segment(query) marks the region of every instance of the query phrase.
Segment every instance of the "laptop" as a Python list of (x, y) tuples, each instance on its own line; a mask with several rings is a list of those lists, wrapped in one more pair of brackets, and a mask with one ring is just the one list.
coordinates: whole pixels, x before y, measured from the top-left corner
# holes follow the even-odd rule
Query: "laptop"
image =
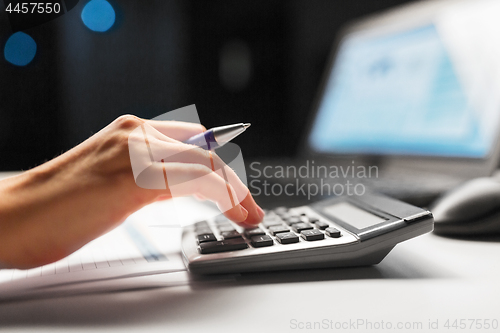
[[(500, 4), (496, 1), (433, 1), (415, 3), (353, 22), (345, 27), (339, 35), (332, 51), (300, 149), (300, 158), (292, 161), (275, 161), (255, 162), (249, 166), (249, 183), (253, 194), (262, 202), (280, 196), (263, 194), (263, 178), (268, 178), (269, 188), (278, 182), (283, 187), (300, 177), (299, 183), (316, 184), (317, 188), (327, 189), (326, 184), (345, 184), (349, 181), (418, 205), (426, 205), (443, 192), (471, 178), (491, 175), (497, 167), (499, 157), (500, 91), (500, 46), (496, 37), (500, 31)], [(333, 193), (307, 194), (307, 200), (320, 199)], [(263, 169), (267, 166), (267, 177), (263, 177)], [(281, 195), (288, 202), (291, 196)], [(300, 167), (304, 173), (298, 175)]]

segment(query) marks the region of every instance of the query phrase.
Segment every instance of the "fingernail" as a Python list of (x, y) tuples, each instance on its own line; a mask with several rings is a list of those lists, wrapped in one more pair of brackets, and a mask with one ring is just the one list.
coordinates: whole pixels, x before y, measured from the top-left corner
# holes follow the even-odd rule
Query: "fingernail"
[(261, 207), (257, 206), (257, 211), (258, 215), (261, 220), (264, 218), (265, 214), (265, 213)]
[(243, 206), (239, 205), (241, 214), (245, 217), (241, 220), (244, 221), (247, 219), (249, 213), (248, 212)]

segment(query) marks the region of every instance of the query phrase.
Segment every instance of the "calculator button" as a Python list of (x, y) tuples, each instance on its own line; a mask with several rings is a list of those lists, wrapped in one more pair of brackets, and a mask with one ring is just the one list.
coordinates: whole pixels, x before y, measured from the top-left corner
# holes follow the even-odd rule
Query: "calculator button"
[(286, 227), (282, 226), (273, 226), (269, 228), (270, 233), (274, 236), (279, 233), (288, 232), (290, 231), (290, 229)]
[(227, 225), (229, 226), (222, 226), (218, 227), (218, 228), (221, 233), (224, 232), (233, 231), (235, 230), (233, 226), (231, 225)]
[(292, 216), (288, 217), (285, 221), (288, 225), (292, 225), (296, 223), (300, 223), (304, 222), (302, 217), (294, 215), (295, 216)]
[(215, 224), (217, 227), (226, 226), (231, 226), (232, 224), (228, 221), (222, 221), (218, 222), (215, 222)]
[(200, 235), (196, 238), (198, 239), (198, 243), (211, 242), (215, 241), (217, 240), (214, 234), (202, 234), (204, 235)]
[(276, 220), (272, 219), (274, 220), (267, 220), (269, 221), (264, 220), (262, 223), (263, 226), (267, 228), (271, 227), (272, 226), (276, 226), (281, 225), (284, 223), (280, 220)]
[(313, 230), (305, 230), (301, 232), (301, 237), (308, 241), (313, 241), (320, 240), (324, 239), (324, 235), (320, 230), (316, 229), (311, 229)]
[(316, 229), (317, 228), (321, 230), (324, 230), (329, 227), (329, 224), (325, 222), (321, 221), (319, 221), (315, 222)]
[(341, 232), (337, 229), (332, 227), (330, 227), (325, 230), (325, 231), (328, 236), (334, 238), (338, 238), (342, 236)]
[(199, 236), (207, 234), (213, 234), (213, 231), (209, 228), (199, 228), (201, 229), (196, 229), (195, 232), (197, 236)]
[(287, 212), (288, 213), (281, 214), (278, 216), (282, 217), (280, 218), (286, 221), (288, 219), (292, 216), (296, 216), (295, 215)]
[(278, 207), (274, 209), (274, 211), (277, 215), (281, 215), (285, 214), (288, 210), (288, 208), (284, 207)]
[(282, 244), (288, 244), (295, 243), (299, 242), (299, 237), (293, 233), (292, 232), (288, 232), (286, 233), (280, 233), (276, 235), (276, 239)]
[(196, 229), (203, 228), (209, 228), (209, 224), (205, 221), (199, 221), (201, 222), (196, 222), (194, 225)]
[(259, 236), (254, 236), (251, 238), (251, 242), (254, 247), (262, 247), (271, 246), (274, 244), (273, 240), (270, 236), (266, 235), (261, 235)]
[(240, 238), (241, 236), (241, 234), (235, 230), (231, 230), (233, 231), (229, 231), (221, 232), (221, 236), (222, 236), (224, 240), (229, 239), (236, 238)]
[(215, 222), (215, 224), (217, 228), (226, 227), (232, 227), (233, 225), (228, 221), (225, 221), (221, 222)]
[(294, 224), (292, 227), (294, 231), (299, 233), (304, 230), (314, 229), (313, 228), (313, 226), (311, 224), (307, 223), (296, 223), (298, 224)]
[(205, 254), (222, 252), (246, 249), (248, 246), (243, 238), (237, 238), (233, 239), (204, 243), (199, 244), (199, 250), (201, 254)]
[(314, 217), (308, 217), (308, 222), (311, 223), (316, 223), (320, 220), (318, 218)]
[(258, 228), (254, 228), (256, 229), (253, 229), (245, 231), (245, 236), (248, 238), (250, 238), (254, 236), (265, 235), (265, 233), (262, 229)]

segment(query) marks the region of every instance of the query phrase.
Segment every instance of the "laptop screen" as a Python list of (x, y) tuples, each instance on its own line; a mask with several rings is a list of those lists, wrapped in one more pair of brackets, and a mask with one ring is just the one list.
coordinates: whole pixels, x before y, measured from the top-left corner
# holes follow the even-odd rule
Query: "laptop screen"
[(319, 104), (319, 108), (308, 137), (308, 145), (318, 153), (446, 156), (476, 158), (486, 157), (492, 146), (497, 130), (497, 121), (492, 122), (491, 113), (473, 107), (460, 79), (444, 38), (433, 23), (420, 27), (388, 34), (378, 34), (363, 32), (351, 33), (342, 40)]

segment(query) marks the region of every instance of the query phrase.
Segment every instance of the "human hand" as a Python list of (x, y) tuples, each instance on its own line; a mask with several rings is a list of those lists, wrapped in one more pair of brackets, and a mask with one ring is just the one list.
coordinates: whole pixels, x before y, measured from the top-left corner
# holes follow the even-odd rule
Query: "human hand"
[[(216, 172), (212, 171), (209, 152), (181, 142), (205, 129), (200, 125), (181, 122), (159, 121), (146, 121), (133, 116), (122, 116), (84, 142), (53, 160), (19, 175), (0, 182), (0, 262), (10, 267), (29, 268), (56, 261), (70, 254), (89, 242), (119, 225), (131, 213), (156, 200), (172, 198), (173, 193), (168, 186), (164, 189), (147, 189), (139, 187), (134, 180), (129, 154), (129, 143), (137, 139), (131, 133), (139, 126), (145, 126), (151, 135), (150, 144), (167, 152), (170, 157), (165, 163), (155, 162), (151, 170), (161, 168), (175, 184), (175, 196), (194, 194), (216, 202), (227, 217), (245, 227), (256, 225), (262, 220), (264, 213), (257, 205), (246, 187), (232, 170), (226, 166), (216, 155), (212, 154)], [(238, 200), (232, 203), (228, 202), (228, 191)], [(226, 171), (228, 183), (221, 175), (222, 167)]]

